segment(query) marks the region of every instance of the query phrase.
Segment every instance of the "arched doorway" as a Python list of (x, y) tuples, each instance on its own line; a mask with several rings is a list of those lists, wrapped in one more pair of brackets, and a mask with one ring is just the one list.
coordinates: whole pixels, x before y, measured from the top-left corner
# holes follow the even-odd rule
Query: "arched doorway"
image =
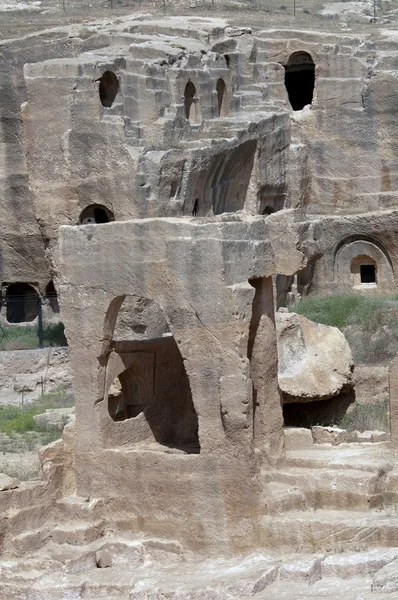
[(137, 443), (146, 445), (157, 444), (161, 447), (177, 448), (184, 453), (199, 453), (198, 418), (193, 402), (190, 385), (183, 358), (175, 339), (170, 330), (161, 307), (151, 299), (127, 294), (119, 308), (112, 334), (112, 348), (107, 365), (106, 386), (107, 392), (103, 400), (97, 405), (101, 415), (103, 440), (105, 447), (132, 446)]
[(111, 71), (107, 71), (96, 81), (99, 81), (99, 94), (101, 103), (103, 106), (108, 108), (111, 107), (114, 101), (119, 90), (119, 83), (116, 75)]
[(310, 54), (306, 52), (300, 51), (292, 54), (289, 58), (288, 62), (285, 66), (285, 84), (288, 94), (290, 103), (294, 111), (302, 110), (307, 105), (312, 104), (313, 95), (315, 80), (315, 65)]
[(188, 121), (193, 125), (200, 125), (202, 121), (201, 111), (200, 106), (199, 100), (196, 95), (196, 89), (193, 83), (189, 80), (185, 88), (184, 95), (184, 104), (185, 116)]
[(220, 116), (224, 116), (226, 112), (225, 108), (226, 94), (226, 86), (224, 80), (220, 77), (217, 82), (216, 86), (218, 105), (218, 115)]

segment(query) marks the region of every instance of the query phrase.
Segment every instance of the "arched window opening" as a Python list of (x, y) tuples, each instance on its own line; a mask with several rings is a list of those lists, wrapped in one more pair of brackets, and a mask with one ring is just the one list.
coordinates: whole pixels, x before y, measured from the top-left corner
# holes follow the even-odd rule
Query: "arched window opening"
[(79, 218), (79, 223), (84, 225), (89, 224), (100, 224), (107, 223), (114, 220), (114, 216), (112, 212), (106, 207), (101, 205), (90, 205), (83, 210)]
[(221, 116), (225, 116), (225, 96), (226, 86), (224, 81), (221, 77), (217, 82), (216, 87), (218, 103), (218, 115)]
[(114, 101), (119, 90), (119, 83), (117, 78), (115, 74), (111, 71), (107, 71), (96, 81), (99, 81), (99, 94), (101, 103), (103, 106), (108, 108), (111, 107)]
[(194, 99), (196, 94), (196, 89), (194, 85), (190, 80), (185, 87), (184, 98), (185, 115), (188, 120), (190, 119), (190, 115), (192, 104), (194, 103)]
[(176, 196), (178, 184), (177, 185), (177, 181), (172, 181), (170, 189), (170, 198), (174, 198)]
[(188, 81), (184, 93), (184, 102), (185, 116), (187, 120), (189, 120), (192, 125), (200, 125), (202, 121), (200, 105), (199, 100), (196, 96), (196, 89), (194, 85), (191, 81)]
[(368, 256), (364, 255), (356, 256), (352, 261), (351, 266), (351, 270), (353, 282), (353, 286), (364, 285), (373, 285), (373, 286), (377, 284), (377, 265), (375, 260)]
[(16, 283), (8, 286), (6, 294), (6, 318), (9, 323), (20, 323), (33, 321), (38, 315), (38, 308), (39, 296), (34, 288), (30, 285), (26, 283)]
[(315, 65), (310, 54), (306, 52), (296, 52), (291, 55), (285, 68), (285, 85), (288, 93), (289, 101), (294, 111), (302, 110), (307, 105), (312, 104), (314, 86), (315, 82)]
[(231, 67), (230, 66), (230, 56), (227, 54), (224, 55), (224, 56), (226, 63), (227, 68)]
[(60, 311), (57, 295), (57, 294), (53, 281), (51, 280), (47, 285), (46, 287), (45, 294), (48, 304), (54, 313), (59, 313)]

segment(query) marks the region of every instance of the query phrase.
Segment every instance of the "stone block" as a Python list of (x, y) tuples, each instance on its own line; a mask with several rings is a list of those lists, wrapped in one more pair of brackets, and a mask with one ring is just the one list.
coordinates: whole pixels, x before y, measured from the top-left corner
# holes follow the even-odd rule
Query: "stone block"
[(374, 577), (372, 584), (372, 591), (381, 591), (385, 592), (390, 593), (398, 591), (398, 559), (396, 559), (378, 571)]
[(295, 450), (310, 449), (313, 445), (313, 438), (312, 434), (311, 429), (304, 428), (298, 427), (285, 427), (284, 431), (285, 437), (285, 450)]
[(349, 441), (349, 434), (346, 430), (335, 427), (330, 427), (314, 426), (312, 429), (312, 434), (314, 443), (318, 444), (322, 444), (326, 443), (334, 445), (338, 445)]
[(321, 562), (324, 557), (310, 557), (297, 560), (281, 566), (279, 572), (279, 577), (281, 581), (304, 581), (309, 584), (312, 584), (321, 579), (322, 573)]
[(352, 386), (352, 373), (353, 363), (351, 351), (347, 341), (342, 333), (338, 328), (316, 323), (296, 313), (289, 313), (277, 312), (275, 316), (277, 333), (278, 349), (278, 378), (280, 388), (284, 394), (284, 402), (308, 402), (313, 400), (326, 399), (335, 396), (348, 386)]
[(98, 568), (107, 568), (112, 566), (112, 558), (111, 554), (108, 550), (104, 549), (96, 551), (96, 563)]
[(358, 442), (363, 442), (374, 443), (388, 441), (389, 439), (389, 433), (381, 431), (376, 431), (369, 430), (362, 432), (356, 432), (356, 437)]

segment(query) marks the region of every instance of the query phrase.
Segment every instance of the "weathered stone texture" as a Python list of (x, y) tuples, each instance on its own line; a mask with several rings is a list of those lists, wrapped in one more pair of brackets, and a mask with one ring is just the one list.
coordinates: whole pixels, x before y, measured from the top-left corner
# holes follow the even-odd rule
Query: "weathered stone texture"
[(345, 388), (352, 387), (352, 378), (353, 362), (350, 348), (343, 334), (338, 328), (327, 326), (313, 322), (299, 314), (293, 313), (277, 312), (276, 319), (278, 342), (278, 352), (279, 384), (284, 396), (284, 402), (308, 401), (329, 398), (338, 394)]
[[(266, 221), (260, 217), (227, 221), (221, 217), (211, 221), (203, 219), (149, 219), (80, 228), (62, 228), (58, 260), (62, 277), (59, 281), (64, 320), (70, 342), (76, 404), (77, 450), (76, 460), (78, 495), (99, 496), (107, 486), (116, 499), (129, 499), (148, 526), (158, 531), (165, 527), (161, 514), (167, 505), (169, 529), (180, 529), (182, 515), (186, 515), (196, 533), (189, 532), (189, 543), (208, 544), (234, 538), (232, 518), (227, 515), (214, 521), (220, 502), (248, 521), (235, 541), (236, 548), (247, 543), (256, 530), (252, 519), (259, 509), (253, 449), (258, 448), (267, 460), (276, 460), (283, 455), (283, 425), (277, 381), (275, 325), (272, 316), (272, 288), (270, 276), (286, 258), (279, 255), (278, 240), (282, 237), (291, 261), (301, 264), (309, 258), (296, 250), (297, 228), (293, 221)], [(155, 368), (154, 391), (149, 386), (134, 419), (112, 421), (109, 410), (111, 399), (107, 390), (112, 389), (112, 401), (121, 390), (109, 387), (122, 368), (113, 366), (120, 360), (129, 368), (129, 352), (151, 350), (154, 342), (131, 333), (129, 341), (114, 342), (113, 333), (119, 308), (125, 296), (131, 294), (153, 300), (162, 310), (182, 356), (198, 421), (197, 446), (184, 447), (178, 439), (176, 429), (169, 430), (169, 448), (155, 444), (162, 439), (165, 423), (153, 422), (150, 407), (160, 392), (156, 369), (161, 369), (161, 363)], [(198, 499), (216, 508), (212, 515), (197, 508)], [(200, 494), (197, 487), (204, 476), (212, 484)], [(148, 485), (158, 490), (148, 507)], [(178, 484), (168, 476), (178, 466), (180, 474)], [(143, 437), (144, 420), (151, 426)], [(131, 480), (124, 477), (126, 469), (134, 474)], [(106, 449), (110, 438), (116, 451)], [(255, 396), (255, 408), (253, 413), (252, 392)], [(171, 397), (163, 399), (171, 407)], [(142, 371), (143, 382), (149, 377)]]

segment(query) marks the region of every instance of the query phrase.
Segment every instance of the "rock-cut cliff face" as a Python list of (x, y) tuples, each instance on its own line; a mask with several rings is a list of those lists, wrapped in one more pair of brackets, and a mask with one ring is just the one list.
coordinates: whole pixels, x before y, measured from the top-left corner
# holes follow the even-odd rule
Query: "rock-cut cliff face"
[[(395, 140), (398, 65), (392, 37), (385, 31), (376, 44), (362, 36), (293, 31), (259, 31), (230, 27), (221, 19), (201, 21), (177, 18), (168, 21), (127, 18), (120, 22), (62, 28), (3, 43), (0, 85), (1, 136), (0, 140), (2, 228), (0, 263), (0, 277), (4, 291), (11, 282), (32, 282), (42, 293), (49, 280), (59, 225), (166, 216), (209, 216), (236, 211), (265, 215), (292, 208), (308, 218), (381, 212), (397, 207)], [(316, 271), (316, 280), (332, 281), (331, 266)]]

